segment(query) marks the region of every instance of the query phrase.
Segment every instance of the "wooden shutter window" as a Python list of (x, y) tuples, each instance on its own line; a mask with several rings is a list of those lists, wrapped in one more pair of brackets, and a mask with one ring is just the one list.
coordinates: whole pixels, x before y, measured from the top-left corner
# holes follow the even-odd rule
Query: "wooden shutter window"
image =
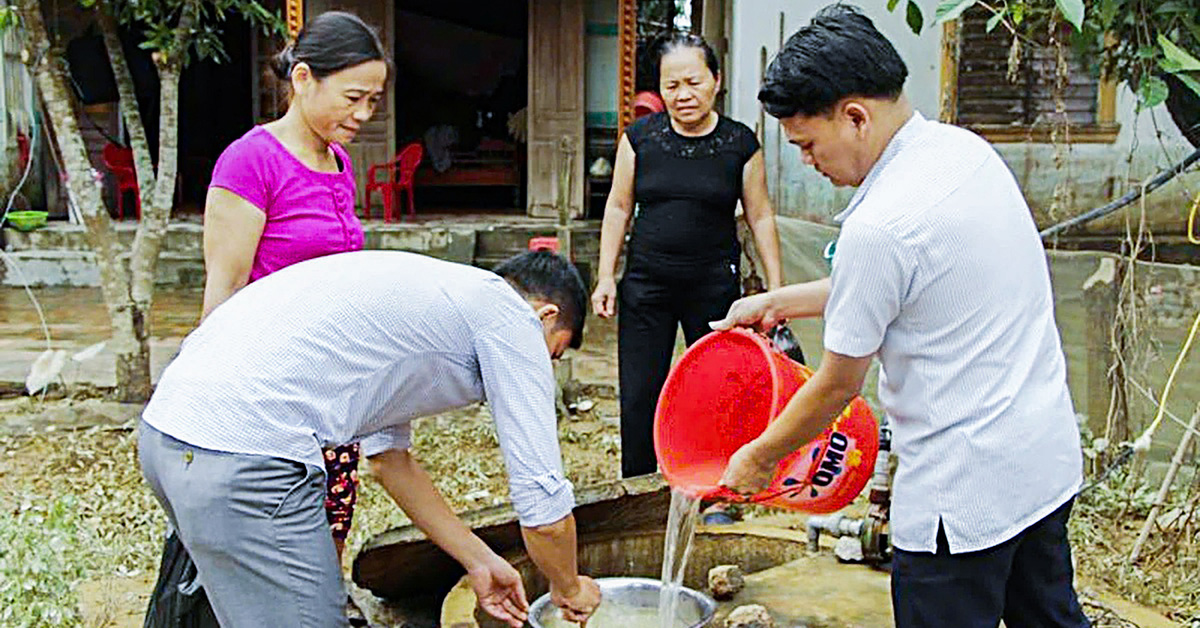
[[(994, 141), (1046, 141), (1058, 119), (1055, 110), (1054, 86), (1056, 65), (1054, 50), (1024, 47), (1016, 82), (1008, 80), (1008, 62), (1012, 41), (1012, 35), (1001, 26), (988, 33), (985, 25), (992, 13), (977, 6), (963, 14), (958, 25), (959, 49), (957, 69), (956, 120), (958, 124), (971, 128)], [(1074, 140), (1110, 142), (1115, 140), (1116, 129), (1111, 120), (1101, 120), (1098, 115), (1099, 103), (1104, 92), (1116, 88), (1099, 79), (1098, 71), (1081, 62), (1069, 47), (1066, 51), (1068, 66), (1068, 82), (1062, 97)]]

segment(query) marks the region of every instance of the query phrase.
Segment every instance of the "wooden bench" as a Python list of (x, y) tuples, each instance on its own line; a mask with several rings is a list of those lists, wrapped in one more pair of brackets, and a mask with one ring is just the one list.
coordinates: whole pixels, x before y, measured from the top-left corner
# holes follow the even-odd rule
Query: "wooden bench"
[(427, 160), (416, 173), (415, 185), (420, 187), (441, 186), (490, 186), (519, 187), (521, 183), (521, 165), (520, 154), (516, 146), (503, 142), (490, 140), (481, 143), (480, 147), (470, 151), (451, 151), (451, 167), (444, 172), (436, 172)]

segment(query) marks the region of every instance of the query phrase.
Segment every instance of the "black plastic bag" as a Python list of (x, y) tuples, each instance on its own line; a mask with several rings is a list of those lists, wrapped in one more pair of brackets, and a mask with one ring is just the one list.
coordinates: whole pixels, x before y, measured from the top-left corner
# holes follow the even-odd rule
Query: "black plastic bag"
[(767, 335), (777, 349), (781, 351), (791, 359), (801, 364), (806, 364), (805, 357), (800, 344), (786, 324), (781, 323), (769, 331)]
[(197, 569), (176, 533), (172, 531), (165, 541), (157, 582), (149, 603), (143, 628), (220, 628), (206, 595), (197, 578)]

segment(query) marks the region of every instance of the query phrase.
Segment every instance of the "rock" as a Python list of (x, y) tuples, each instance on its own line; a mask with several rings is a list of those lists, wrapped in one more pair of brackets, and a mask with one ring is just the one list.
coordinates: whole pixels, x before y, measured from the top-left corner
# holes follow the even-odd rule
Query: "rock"
[(745, 585), (744, 577), (742, 571), (738, 565), (720, 565), (708, 570), (708, 587), (714, 598), (720, 600), (730, 599), (743, 589)]
[(775, 628), (775, 622), (765, 607), (758, 605), (744, 605), (736, 608), (728, 615), (725, 621), (725, 628)]
[(839, 537), (835, 544), (834, 553), (837, 559), (841, 562), (849, 562), (853, 563), (862, 562), (864, 557), (861, 540), (857, 537)]
[(463, 498), (468, 501), (477, 501), (487, 499), (491, 497), (490, 491), (486, 489), (477, 489), (479, 490), (472, 491), (464, 495)]

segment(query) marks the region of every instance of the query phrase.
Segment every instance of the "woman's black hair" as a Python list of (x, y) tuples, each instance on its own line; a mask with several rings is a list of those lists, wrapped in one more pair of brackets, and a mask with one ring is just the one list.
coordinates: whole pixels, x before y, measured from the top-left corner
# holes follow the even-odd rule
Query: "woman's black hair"
[(309, 66), (314, 77), (320, 79), (347, 68), (371, 61), (386, 61), (385, 49), (377, 33), (358, 17), (350, 13), (339, 11), (328, 11), (317, 16), (307, 23), (294, 41), (274, 57), (271, 68), (281, 80), (288, 80), (295, 65), (302, 62)]
[(701, 51), (706, 65), (715, 78), (720, 74), (719, 60), (713, 48), (701, 36), (688, 32), (676, 31), (662, 34), (650, 41), (647, 47), (649, 54), (649, 62), (647, 70), (651, 73), (652, 81), (647, 81), (646, 85), (652, 85), (657, 92), (660, 75), (662, 58), (667, 54), (677, 49), (696, 49)]

